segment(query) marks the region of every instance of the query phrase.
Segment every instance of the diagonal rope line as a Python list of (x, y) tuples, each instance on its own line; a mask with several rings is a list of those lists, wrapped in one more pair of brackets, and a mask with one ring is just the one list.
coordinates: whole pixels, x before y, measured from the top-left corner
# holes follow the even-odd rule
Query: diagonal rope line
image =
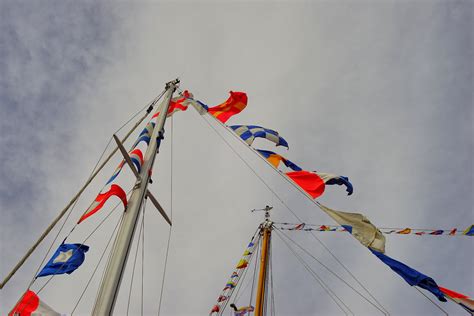
[[(171, 172), (170, 181), (170, 219), (172, 223), (173, 217), (173, 196), (174, 198), (173, 191), (173, 163), (174, 159), (173, 159), (174, 127), (174, 120), (172, 115), (171, 118), (171, 130), (170, 153), (170, 174)], [(169, 228), (167, 244), (166, 248), (166, 252), (163, 271), (162, 278), (160, 293), (158, 307), (157, 315), (159, 316), (161, 311), (162, 301), (163, 295), (166, 276), (167, 265), (168, 261), (171, 237), (172, 231), (172, 225)]]
[(123, 218), (123, 213), (119, 218), (115, 227), (109, 239), (95, 268), (84, 289), (79, 298), (72, 311), (71, 312), (71, 316), (73, 315), (75, 311), (83, 297), (91, 282), (108, 248), (110, 243), (112, 240), (117, 229)]
[[(204, 121), (211, 127), (214, 131), (253, 173), (265, 186), (280, 202), (289, 212), (293, 214), (298, 221), (303, 221), (296, 214), (280, 197), (255, 170), (230, 144), (204, 116), (202, 116)], [(341, 266), (368, 294), (381, 308), (385, 310), (388, 315), (388, 312), (383, 306), (375, 297), (349, 269), (344, 265), (324, 243), (311, 231), (311, 234), (323, 247)], [(250, 146), (244, 142), (245, 145), (260, 158), (262, 159), (282, 176), (284, 179), (295, 187), (307, 197), (309, 198), (305, 192), (281, 173), (279, 170), (272, 165), (263, 157), (259, 154)], [(220, 125), (232, 135), (237, 138), (242, 142), (244, 141), (230, 130), (223, 124), (212, 116)], [(313, 204), (317, 205), (317, 202), (312, 199), (310, 199), (313, 203)]]
[[(98, 225), (81, 243), (81, 246), (85, 244), (85, 243), (110, 216), (117, 208), (120, 203), (119, 201), (116, 205), (108, 214)], [(54, 274), (49, 277), (49, 278), (40, 288), (36, 293), (37, 294), (39, 294), (53, 279), (56, 275), (57, 274)], [(65, 261), (58, 269), (60, 270), (66, 263)], [(73, 256), (74, 254), (78, 249), (74, 249), (72, 253)], [(130, 191), (126, 194), (128, 195), (130, 192)]]
[[(245, 269), (244, 273), (242, 275), (239, 279), (239, 285), (235, 292), (235, 296), (234, 303), (237, 302), (240, 297), (240, 290), (243, 288), (244, 293), (246, 289), (250, 284), (248, 281), (245, 287), (243, 285), (247, 272), (251, 269)], [(251, 240), (258, 244), (260, 240), (259, 229), (260, 231), (259, 227), (254, 234)], [(248, 266), (250, 266), (252, 262), (253, 258), (258, 258), (258, 247), (256, 247), (249, 260), (248, 261)], [(234, 293), (231, 294), (234, 295)]]
[[(63, 229), (65, 225), (86, 187), (83, 187), (77, 194), (66, 208), (61, 212), (65, 212), (56, 219), (56, 224), (60, 219), (61, 217), (67, 213), (67, 215), (64, 221), (50, 245), (46, 253), (33, 276), (26, 290), (29, 290), (36, 280), (36, 276), (45, 261), (48, 257), (53, 246)], [(124, 141), (126, 140), (148, 115), (152, 110), (154, 106), (164, 94), (166, 92), (166, 88), (156, 97), (144, 107), (138, 111), (118, 129), (113, 133), (117, 133), (121, 130), (142, 112), (147, 107), (146, 114), (140, 118), (126, 135)], [(112, 140), (112, 137), (110, 137), (107, 144), (96, 163), (89, 176), (86, 182), (87, 186), (114, 154), (118, 148), (115, 149), (105, 160), (99, 168), (99, 164), (106, 152)], [(63, 242), (67, 239), (78, 225), (77, 222), (66, 236)], [(54, 275), (39, 289), (38, 293), (51, 281)], [(23, 294), (16, 304), (25, 296)], [(86, 239), (90, 237), (94, 233), (91, 233)], [(35, 244), (35, 248), (39, 244)]]
[(137, 237), (137, 241), (134, 258), (134, 262), (133, 264), (131, 277), (129, 289), (127, 305), (127, 310), (126, 315), (128, 316), (129, 312), (131, 297), (133, 286), (134, 277), (139, 248), (140, 248), (142, 231), (143, 231), (144, 221), (144, 214), (142, 214), (141, 222), (139, 230)]
[[(271, 295), (271, 314), (272, 316), (276, 314), (275, 307), (274, 291), (273, 276), (273, 249), (271, 249), (270, 254), (270, 267), (269, 269), (270, 273), (270, 277)], [(270, 246), (274, 245), (273, 244), (272, 242)]]
[[(141, 261), (142, 265), (141, 270), (141, 316), (143, 316), (144, 306), (144, 278), (145, 258), (145, 216), (146, 204), (143, 208), (143, 223), (142, 242), (142, 246)], [(146, 203), (145, 201), (144, 204)]]
[[(48, 258), (52, 248), (56, 242), (64, 227), (69, 218), (76, 206), (81, 196), (79, 196), (74, 202), (70, 209), (68, 210), (65, 218), (62, 224), (50, 245), (37, 269), (32, 277), (32, 279), (29, 284), (27, 289), (28, 289), (32, 286), (36, 279), (36, 276), (40, 270), (47, 258)], [(110, 137), (108, 141), (106, 146), (102, 152), (100, 156), (92, 170), (89, 176), (89, 178), (93, 175), (106, 152), (113, 138), (114, 137)], [(66, 236), (65, 240), (66, 240), (72, 231)]]
[(281, 239), (291, 252), (298, 260), (303, 266), (313, 277), (320, 285), (323, 289), (345, 315), (349, 315), (348, 314), (345, 309), (341, 306), (341, 304), (352, 314), (354, 314), (350, 309), (329, 287), (317, 274), (316, 272), (312, 270), (309, 266), (294, 249), (292, 249), (290, 245), (277, 233), (276, 235)]
[(320, 264), (323, 267), (329, 272), (346, 285), (365, 300), (384, 314), (387, 314), (375, 304), (369, 300), (361, 293), (347, 282), (338, 275), (326, 265), (305, 249), (281, 230), (275, 227), (274, 227), (276, 231), (280, 232), (280, 233), (310, 257)]
[[(120, 204), (122, 202), (118, 202), (116, 205), (107, 215), (97, 226), (81, 243), (81, 246), (85, 244), (85, 243), (102, 225), (111, 215), (117, 208)], [(54, 274), (50, 276), (50, 277), (45, 283), (35, 294), (39, 294), (53, 279), (56, 275), (57, 274)], [(67, 262), (64, 262), (58, 269), (60, 270)], [(77, 249), (74, 249), (72, 253), (73, 256)], [(129, 195), (130, 191), (126, 194)]]
[(417, 288), (419, 287), (413, 286), (413, 288), (414, 288), (420, 293), (428, 300), (440, 310), (446, 315), (449, 315), (445, 310), (429, 297), (419, 289)]
[[(47, 258), (48, 258), (52, 248), (63, 229), (72, 212), (77, 204), (82, 194), (81, 190), (79, 194), (75, 199), (72, 205), (67, 212), (67, 215), (45, 254), (33, 276), (26, 290), (29, 290), (36, 280), (36, 276), (40, 270), (44, 263)], [(162, 92), (144, 107), (138, 111), (118, 129), (114, 133), (118, 132), (122, 129), (135, 118), (147, 107), (147, 111), (146, 115), (141, 118), (129, 132), (125, 138), (128, 138), (131, 134), (145, 118), (151, 111), (154, 106), (164, 94), (167, 90), (163, 90)], [(106, 152), (109, 147), (113, 137), (110, 137), (104, 149), (95, 164), (86, 182), (90, 181), (94, 178), (98, 171), (97, 168), (101, 169), (103, 166), (99, 167), (100, 162), (104, 156)], [(78, 224), (76, 223), (71, 230), (66, 236), (63, 242), (69, 237), (74, 230)], [(22, 296), (19, 301), (24, 297)]]
[[(239, 294), (240, 290), (244, 287), (245, 278), (247, 273), (250, 269), (245, 268), (245, 270), (240, 277), (237, 278), (236, 282), (238, 282), (237, 288), (235, 290), (231, 290), (230, 294), (228, 294), (228, 298), (224, 302), (221, 309), (218, 313), (218, 315), (222, 315), (232, 297), (236, 298), (232, 300), (234, 304), (240, 298)], [(248, 261), (248, 268), (252, 262), (252, 261), (255, 256), (255, 268), (258, 260), (258, 250), (259, 244), (261, 237), (259, 232), (260, 228), (259, 227), (253, 235), (252, 234), (251, 242), (255, 243), (256, 245), (253, 251), (250, 255)], [(253, 286), (254, 278), (252, 281), (252, 291), (250, 297), (250, 301), (252, 300)], [(248, 282), (245, 286), (244, 290), (249, 286), (250, 282)]]

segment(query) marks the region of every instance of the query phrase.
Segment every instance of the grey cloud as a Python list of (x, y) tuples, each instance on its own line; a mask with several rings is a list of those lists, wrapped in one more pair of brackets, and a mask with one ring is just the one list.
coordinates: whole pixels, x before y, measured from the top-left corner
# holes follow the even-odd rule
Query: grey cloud
[[(28, 102), (28, 110), (12, 111), (2, 123), (2, 136), (13, 144), (10, 122), (20, 122), (25, 114), (42, 146), (36, 148), (37, 154), (49, 159), (60, 141), (46, 142), (46, 134), (65, 133), (69, 144), (60, 160), (39, 175), (45, 190), (33, 195), (39, 200), (57, 197), (40, 220), (46, 222), (82, 182), (108, 137), (127, 117), (156, 94), (166, 81), (179, 74), (183, 85), (210, 106), (224, 101), (228, 90), (245, 90), (249, 96), (249, 107), (228, 123), (256, 123), (276, 129), (289, 141), (291, 150), (276, 150), (303, 167), (350, 176), (356, 193), (348, 198), (342, 188), (329, 187), (321, 201), (336, 209), (362, 212), (378, 226), (462, 228), (473, 222), (472, 117), (472, 2), (387, 1), (383, 3), (338, 1), (294, 4), (284, 3), (177, 4), (152, 2), (122, 3), (115, 8), (88, 6), (76, 20), (64, 8), (59, 11), (74, 20), (74, 45), (68, 46), (68, 38), (58, 37), (55, 45), (70, 47), (50, 60), (37, 60), (35, 67), (26, 71), (20, 62), (36, 56), (28, 48), (3, 60), (16, 60), (16, 69), (4, 78), (2, 99), (20, 102), (31, 96), (48, 103), (61, 121), (75, 122), (46, 128), (53, 119)], [(247, 210), (273, 203), (275, 221), (296, 220), (191, 109), (184, 113), (175, 114), (172, 133), (168, 122), (166, 138), (156, 166), (153, 190), (170, 212), (170, 140), (173, 133), (173, 235), (162, 313), (166, 315), (206, 315), (260, 219)], [(433, 277), (442, 285), (473, 296), (472, 243), (468, 238), (419, 238), (415, 236), (389, 236), (386, 253)], [(439, 311), (347, 235), (318, 235), (393, 314), (433, 315)], [(277, 238), (274, 245), (275, 292), (278, 315), (338, 314), (337, 309), (319, 287), (309, 279)], [(146, 271), (157, 270), (146, 280), (146, 313), (156, 313), (168, 227), (149, 209)], [(224, 136), (304, 221), (327, 224), (331, 221), (232, 138)], [(60, 311), (69, 312), (74, 298), (97, 260), (107, 234), (105, 229), (92, 243), (86, 266), (68, 278), (58, 278), (43, 299)], [(377, 314), (369, 306), (316, 266), (330, 286), (359, 314)], [(294, 236), (349, 281), (349, 277), (310, 236)], [(21, 224), (10, 220), (2, 238), (2, 251), (9, 255), (1, 270), (5, 273), (21, 251), (3, 243)], [(23, 288), (14, 285), (2, 294), (2, 305), (11, 306)], [(38, 179), (2, 180), (2, 187), (38, 186)], [(19, 90), (17, 83), (28, 78), (34, 69), (45, 73), (28, 88)], [(53, 66), (72, 51), (77, 54), (63, 71), (51, 73)], [(39, 44), (48, 38), (47, 25), (64, 25), (52, 19), (32, 37)], [(98, 190), (99, 182), (78, 205), (79, 213)], [(7, 163), (1, 170), (8, 178), (19, 169)], [(451, 315), (463, 314), (456, 305), (441, 304)], [(93, 221), (72, 237), (78, 239), (97, 222)], [(125, 310), (127, 290), (121, 292), (119, 310)], [(84, 303), (77, 312), (87, 315), (91, 304)], [(29, 224), (32, 236), (38, 235), (42, 228)], [(44, 208), (29, 204), (35, 211), (34, 222)], [(75, 72), (81, 73), (71, 82), (62, 82)], [(2, 207), (16, 204), (2, 197)], [(9, 33), (23, 29), (18, 21)], [(96, 283), (85, 302), (94, 298)], [(16, 216), (29, 217), (21, 208)], [(28, 17), (24, 10), (17, 9), (20, 16)], [(58, 294), (67, 288), (71, 296)], [(36, 166), (30, 158), (29, 171)], [(14, 155), (25, 155), (18, 148)], [(31, 264), (23, 270), (33, 272)], [(64, 187), (57, 191), (58, 180)]]

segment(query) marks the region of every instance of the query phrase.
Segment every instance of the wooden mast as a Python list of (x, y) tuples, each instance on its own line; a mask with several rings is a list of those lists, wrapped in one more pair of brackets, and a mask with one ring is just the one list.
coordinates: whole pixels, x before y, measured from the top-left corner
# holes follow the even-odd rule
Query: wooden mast
[(265, 306), (266, 288), (268, 276), (268, 267), (270, 246), (272, 223), (269, 217), (269, 210), (272, 208), (268, 206), (264, 209), (265, 211), (265, 221), (261, 224), (260, 231), (263, 237), (262, 240), (262, 247), (260, 261), (260, 267), (258, 285), (256, 300), (255, 316), (264, 316)]

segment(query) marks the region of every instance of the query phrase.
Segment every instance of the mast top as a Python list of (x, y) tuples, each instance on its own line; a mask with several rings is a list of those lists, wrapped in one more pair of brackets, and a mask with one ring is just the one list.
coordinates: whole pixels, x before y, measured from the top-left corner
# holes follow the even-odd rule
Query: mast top
[(262, 222), (263, 227), (272, 227), (270, 226), (274, 223), (270, 220), (270, 210), (274, 209), (272, 208), (274, 207), (266, 205), (265, 208), (261, 209), (255, 209), (251, 210), (252, 214), (254, 212), (260, 211), (264, 211), (265, 213), (265, 220), (263, 224)]
[(165, 88), (168, 89), (173, 85), (177, 85), (175, 86), (179, 85), (180, 81), (180, 79), (178, 78), (175, 79), (166, 83)]

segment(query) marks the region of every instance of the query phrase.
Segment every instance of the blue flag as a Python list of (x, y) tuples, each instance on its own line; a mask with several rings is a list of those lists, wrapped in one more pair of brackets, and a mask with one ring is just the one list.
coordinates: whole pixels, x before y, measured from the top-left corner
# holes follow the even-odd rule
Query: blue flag
[(89, 250), (89, 246), (78, 244), (61, 244), (52, 257), (36, 277), (52, 275), (57, 274), (63, 274), (65, 273), (70, 274), (78, 268), (82, 264), (85, 259), (85, 253)]
[(445, 302), (447, 301), (444, 295), (436, 283), (433, 279), (400, 262), (389, 257), (382, 253), (369, 248), (369, 250), (383, 262), (387, 265), (394, 271), (402, 277), (406, 282), (412, 286), (417, 286), (429, 291), (434, 295), (441, 301)]

